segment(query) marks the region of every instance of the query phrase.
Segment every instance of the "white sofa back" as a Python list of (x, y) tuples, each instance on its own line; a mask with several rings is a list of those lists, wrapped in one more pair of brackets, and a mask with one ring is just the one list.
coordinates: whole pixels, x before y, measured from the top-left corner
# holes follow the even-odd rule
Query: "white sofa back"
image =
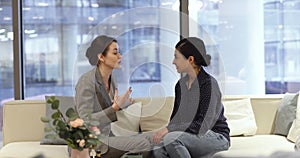
[(275, 116), (276, 118), (277, 110), (283, 97), (283, 95), (281, 94), (277, 94), (275, 95), (253, 96), (225, 96), (224, 95), (223, 100), (237, 100), (241, 99), (250, 98), (251, 103), (254, 114), (257, 127), (256, 135), (257, 134), (261, 135), (264, 134), (272, 134), (274, 130)]
[[(11, 142), (30, 141), (40, 141), (43, 135), (44, 131), (44, 124), (40, 120), (41, 116), (45, 116), (46, 104), (46, 100), (17, 100), (13, 101), (5, 102), (3, 109), (3, 146)], [(273, 132), (274, 126), (274, 121), (276, 114), (277, 109), (282, 99), (283, 95), (267, 95), (263, 96), (224, 96), (224, 100), (235, 100), (250, 97), (252, 106), (254, 113), (256, 121), (258, 127), (257, 134), (269, 134)], [(142, 113), (145, 117), (140, 120), (146, 122), (143, 127), (144, 131), (150, 131), (152, 127), (154, 130), (159, 128), (163, 125), (167, 124), (172, 110), (174, 98), (172, 97), (168, 97), (162, 100), (163, 99), (152, 98), (152, 102), (150, 98), (136, 98), (137, 101), (142, 101), (143, 104)], [(155, 113), (155, 115), (147, 116), (147, 114), (152, 114), (150, 113)]]

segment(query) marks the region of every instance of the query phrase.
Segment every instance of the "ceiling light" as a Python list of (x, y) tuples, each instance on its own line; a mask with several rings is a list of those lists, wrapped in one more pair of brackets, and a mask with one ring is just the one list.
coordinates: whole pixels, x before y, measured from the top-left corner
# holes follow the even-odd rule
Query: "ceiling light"
[(91, 3), (91, 7), (96, 8), (100, 7), (99, 6), (97, 3), (93, 3), (92, 5)]
[(41, 2), (36, 5), (40, 6), (44, 6), (42, 7), (50, 6), (48, 5), (50, 4)]
[(39, 35), (37, 34), (30, 34), (29, 37), (32, 38), (37, 37)]
[(0, 33), (3, 33), (7, 30), (4, 29), (0, 29)]
[(88, 19), (90, 21), (94, 21), (94, 17), (89, 16)]
[(10, 38), (8, 39), (13, 40), (13, 32), (7, 32), (7, 38)]
[(12, 20), (11, 19), (11, 17), (3, 17), (3, 20), (8, 21)]
[(36, 32), (35, 30), (26, 30), (25, 28), (24, 32), (27, 34), (32, 34)]

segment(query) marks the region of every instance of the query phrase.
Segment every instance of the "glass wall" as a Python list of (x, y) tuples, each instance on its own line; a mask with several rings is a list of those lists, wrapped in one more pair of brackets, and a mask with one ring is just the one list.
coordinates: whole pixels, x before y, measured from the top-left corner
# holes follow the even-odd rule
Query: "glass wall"
[[(11, 100), (12, 100), (14, 96), (14, 92), (13, 85), (14, 85), (13, 78), (13, 42), (12, 11), (12, 6), (11, 1), (0, 1), (0, 47), (1, 51), (0, 66), (0, 134), (2, 130), (3, 103), (6, 101)], [(0, 138), (2, 138), (1, 134)]]
[[(173, 85), (179, 77), (172, 64), (172, 56), (175, 43), (179, 40), (179, 0), (126, 1), (68, 0), (63, 1), (51, 0), (23, 0), (22, 14), (23, 18), (23, 43), (25, 99), (42, 97), (49, 94), (62, 95), (73, 95), (76, 82), (79, 76), (90, 69), (84, 54), (86, 48), (94, 37), (100, 34), (107, 34), (115, 37), (119, 42), (123, 57), (123, 68), (115, 72), (120, 88), (131, 86), (135, 89), (134, 96), (141, 96), (150, 94), (150, 88), (161, 87), (166, 95), (173, 95)], [(212, 55), (212, 64), (207, 68), (219, 81), (225, 94), (254, 94), (295, 92), (299, 90), (299, 50), (299, 24), (295, 19), (299, 12), (299, 1), (295, 0), (284, 1), (272, 0), (249, 0), (241, 2), (234, 0), (189, 0), (189, 36), (195, 36), (203, 38), (206, 43), (208, 53)], [(13, 55), (12, 42), (13, 38), (12, 27), (12, 14), (11, 1), (1, 1), (0, 42), (2, 48), (6, 51), (1, 59), (1, 74), (0, 78), (1, 92), (1, 100), (13, 99)], [(258, 12), (252, 13), (254, 7)]]
[[(191, 0), (189, 5), (190, 9), (189, 11), (191, 19), (190, 18), (189, 35), (194, 36), (202, 37), (207, 47), (207, 51), (212, 57), (212, 61), (208, 69), (217, 79), (220, 83), (221, 89), (225, 95), (264, 94), (264, 68), (263, 31), (263, 9), (261, 0), (246, 0), (242, 1), (232, 0), (211, 0), (207, 1), (201, 0)], [(256, 11), (252, 12), (254, 8)]]
[(300, 24), (297, 19), (297, 16), (300, 12), (300, 1), (296, 0), (247, 0), (243, 1), (231, 0), (189, 0), (189, 16), (190, 14), (189, 36), (195, 36), (202, 37), (206, 43), (207, 47), (207, 52), (212, 55), (212, 64), (207, 68), (219, 81), (224, 94), (230, 95), (253, 94), (274, 94), (290, 92), (298, 92), (300, 89), (300, 64), (300, 55), (299, 51), (300, 47), (299, 38), (300, 32)]
[[(179, 40), (180, 35), (179, 0), (66, 0), (62, 1), (54, 0), (22, 0), (23, 48), (25, 99), (44, 99), (44, 95), (74, 95), (74, 87), (80, 75), (91, 69), (85, 56), (85, 51), (92, 39), (101, 34), (112, 36), (118, 40), (123, 58), (122, 68), (114, 72), (120, 91), (124, 90), (130, 85), (133, 89), (132, 97), (159, 96), (172, 96), (174, 92), (174, 85), (180, 76), (172, 63), (175, 45)], [(188, 28), (189, 36), (196, 36), (204, 39), (208, 53), (212, 56), (211, 65), (206, 69), (219, 80), (224, 95), (261, 94), (296, 92), (300, 90), (300, 24), (297, 20), (300, 8), (300, 0), (189, 0), (188, 13)], [(12, 18), (12, 0), (1, 0), (0, 5), (0, 46), (1, 50), (0, 67), (0, 96), (1, 106), (5, 101), (14, 99), (13, 74), (13, 41)]]
[[(115, 37), (118, 40), (123, 58), (122, 69), (114, 72), (116, 78), (120, 89), (124, 89), (130, 85), (133, 89), (133, 97), (146, 96), (150, 94), (147, 90), (153, 88), (163, 88), (163, 94), (159, 93), (159, 95), (172, 95), (174, 83), (178, 77), (175, 70), (171, 65), (171, 61), (166, 59), (165, 54), (170, 52), (173, 57), (173, 51), (163, 52), (170, 45), (174, 45), (171, 41), (179, 39), (179, 24), (178, 9), (173, 10), (173, 5), (177, 0), (167, 0), (159, 1), (155, 0), (147, 1), (125, 1), (113, 0), (115, 1), (71, 0), (60, 1), (52, 0), (23, 0), (23, 25), (25, 36), (24, 35), (25, 77), (25, 99), (42, 98), (46, 95), (73, 95), (76, 82), (81, 74), (91, 69), (85, 56), (85, 51), (92, 39), (99, 35), (103, 34)], [(166, 23), (166, 18), (173, 17), (174, 20)]]
[(0, 46), (1, 50), (0, 67), (0, 101), (2, 101), (5, 99), (14, 97), (13, 96), (13, 41), (12, 20), (12, 6), (10, 1), (6, 1), (8, 2), (0, 2)]
[(273, 93), (298, 92), (300, 89), (300, 35), (300, 23), (297, 19), (300, 14), (300, 0), (288, 0), (282, 1), (268, 0), (264, 5), (265, 18), (264, 25), (265, 33), (264, 31), (265, 43), (265, 65), (266, 77), (265, 81), (266, 85), (266, 93)]

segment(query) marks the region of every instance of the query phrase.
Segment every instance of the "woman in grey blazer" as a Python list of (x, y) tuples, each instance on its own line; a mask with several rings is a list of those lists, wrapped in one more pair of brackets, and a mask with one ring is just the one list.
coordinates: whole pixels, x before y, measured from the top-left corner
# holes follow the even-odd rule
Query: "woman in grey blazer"
[(121, 56), (117, 42), (114, 38), (103, 35), (97, 37), (92, 41), (91, 46), (87, 49), (86, 54), (90, 64), (95, 66), (94, 68), (81, 76), (75, 88), (76, 92), (75, 97), (76, 110), (77, 110), (81, 118), (85, 118), (89, 115), (100, 122), (99, 128), (105, 137), (102, 141), (102, 145), (100, 147), (101, 153), (101, 157), (107, 157), (111, 158), (116, 157), (120, 157), (127, 153), (137, 153), (150, 150), (150, 142), (145, 138), (141, 136), (133, 136), (129, 137), (115, 136), (110, 132), (110, 124), (117, 120), (116, 112), (124, 108), (132, 103), (130, 96), (131, 88), (128, 88), (124, 95), (118, 96), (118, 91), (113, 79), (112, 74), (113, 69), (120, 67), (121, 60)]

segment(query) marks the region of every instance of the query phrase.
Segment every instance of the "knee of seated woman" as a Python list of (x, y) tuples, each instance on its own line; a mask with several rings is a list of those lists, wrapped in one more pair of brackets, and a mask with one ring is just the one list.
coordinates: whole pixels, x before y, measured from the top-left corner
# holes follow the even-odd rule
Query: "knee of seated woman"
[(163, 141), (163, 142), (165, 145), (171, 143), (175, 141), (180, 141), (180, 136), (183, 136), (181, 135), (185, 133), (180, 131), (175, 131), (173, 132), (168, 133), (164, 136)]

